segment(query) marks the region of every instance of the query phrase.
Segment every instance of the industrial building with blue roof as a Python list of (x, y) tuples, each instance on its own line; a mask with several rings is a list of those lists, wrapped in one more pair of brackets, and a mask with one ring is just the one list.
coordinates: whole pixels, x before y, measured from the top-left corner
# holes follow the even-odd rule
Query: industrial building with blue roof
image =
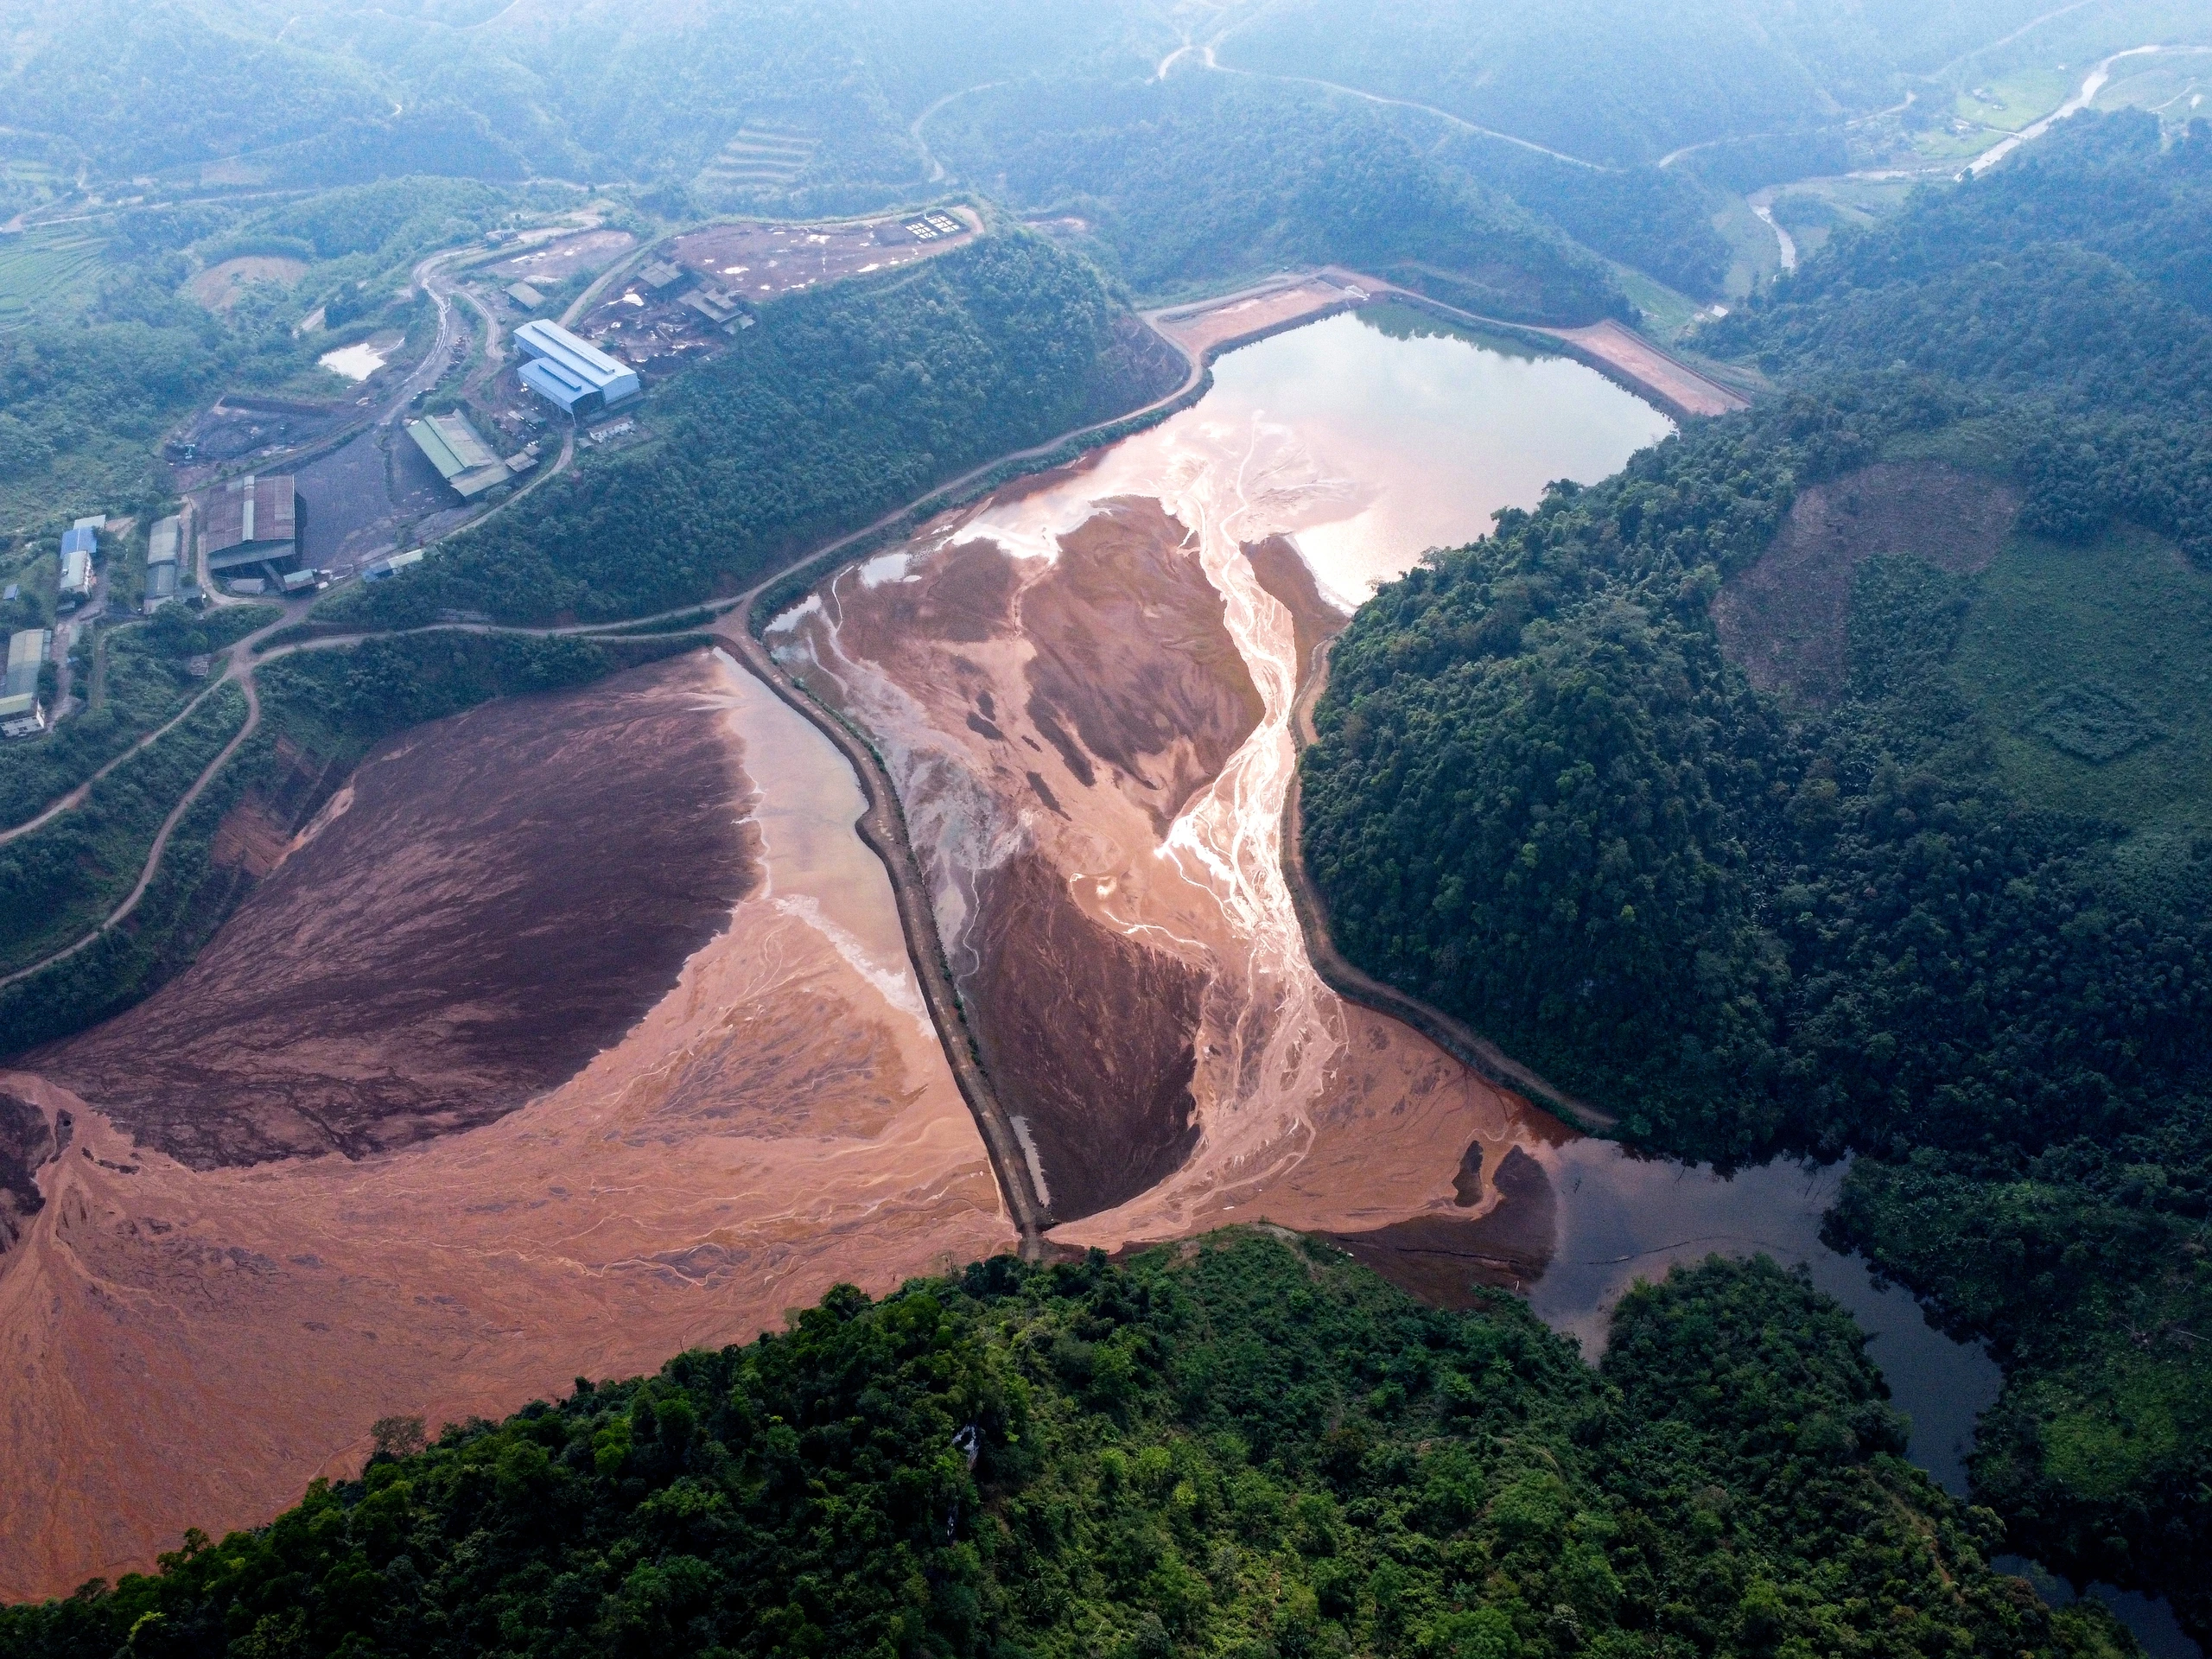
[(524, 384), (571, 416), (588, 416), (640, 395), (642, 389), (638, 372), (553, 322), (537, 319), (516, 329), (513, 338), (531, 359), (518, 370)]

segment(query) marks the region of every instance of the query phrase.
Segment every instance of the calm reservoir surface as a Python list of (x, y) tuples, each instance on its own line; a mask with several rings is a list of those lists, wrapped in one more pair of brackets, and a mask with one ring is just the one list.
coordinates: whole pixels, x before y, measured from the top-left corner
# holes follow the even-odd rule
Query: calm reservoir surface
[(1429, 548), (1461, 545), (1487, 532), (1500, 507), (1534, 507), (1547, 483), (1562, 477), (1592, 484), (1618, 470), (1626, 456), (1673, 432), (1669, 418), (1586, 366), (1565, 358), (1536, 355), (1512, 343), (1454, 334), (1421, 313), (1379, 305), (1284, 333), (1229, 354), (1216, 363), (1214, 388), (1192, 414), (1210, 423), (1262, 423), (1290, 428), (1315, 461), (1362, 498), (1352, 512), (1299, 531), (1298, 544), (1325, 589), (1349, 606), (1364, 601), (1376, 584), (1403, 574)]

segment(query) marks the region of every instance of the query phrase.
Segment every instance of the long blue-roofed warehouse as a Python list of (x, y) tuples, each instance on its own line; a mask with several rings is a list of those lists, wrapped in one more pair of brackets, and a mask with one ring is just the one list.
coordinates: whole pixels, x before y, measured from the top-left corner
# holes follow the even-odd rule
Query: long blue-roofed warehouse
[(516, 329), (513, 338), (531, 359), (518, 372), (524, 384), (571, 416), (588, 416), (641, 394), (642, 387), (636, 372), (553, 322), (537, 319)]

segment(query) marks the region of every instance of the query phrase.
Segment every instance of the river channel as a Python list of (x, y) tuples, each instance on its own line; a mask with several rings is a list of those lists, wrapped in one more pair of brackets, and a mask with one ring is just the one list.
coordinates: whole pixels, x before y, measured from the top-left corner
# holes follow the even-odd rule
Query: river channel
[[(1208, 397), (1154, 429), (926, 525), (909, 543), (839, 573), (769, 627), (771, 648), (813, 693), (871, 736), (898, 792), (951, 969), (1060, 1244), (1119, 1249), (1260, 1217), (1336, 1236), (1404, 1283), (1432, 1290), (1475, 1272), (1525, 1292), (1537, 1314), (1597, 1357), (1616, 1300), (1634, 1281), (1716, 1250), (1800, 1262), (1859, 1319), (1912, 1431), (1911, 1457), (1950, 1491), (1963, 1494), (1974, 1426), (2001, 1382), (1991, 1357), (1935, 1330), (1912, 1298), (1819, 1238), (1843, 1173), (1777, 1163), (1733, 1176), (1628, 1156), (1497, 1090), (1406, 1027), (1340, 999), (1315, 973), (1281, 874), (1281, 817), (1296, 761), (1290, 714), (1316, 639), (1428, 550), (1475, 539), (1501, 508), (1534, 506), (1548, 480), (1599, 481), (1673, 429), (1667, 418), (1580, 363), (1443, 329), (1418, 314), (1377, 306), (1274, 335), (1221, 359)], [(2164, 1604), (2106, 1595), (2159, 1659), (2194, 1659)]]

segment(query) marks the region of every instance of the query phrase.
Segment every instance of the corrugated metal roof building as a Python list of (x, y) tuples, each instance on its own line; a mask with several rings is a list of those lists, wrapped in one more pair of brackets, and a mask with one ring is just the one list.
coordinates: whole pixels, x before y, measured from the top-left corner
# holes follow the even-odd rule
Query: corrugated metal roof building
[(498, 485), (510, 482), (518, 472), (526, 471), (536, 463), (534, 455), (501, 460), (461, 413), (429, 416), (407, 423), (406, 432), (445, 480), (467, 501)]
[(245, 475), (209, 491), (201, 502), (200, 538), (209, 574), (289, 556), (296, 552), (297, 507), (292, 475)]
[(589, 415), (641, 394), (642, 385), (635, 371), (552, 322), (537, 319), (515, 330), (514, 340), (531, 358), (518, 371), (524, 384), (571, 416)]
[(76, 601), (89, 596), (93, 582), (93, 571), (91, 554), (80, 547), (67, 549), (61, 555), (57, 594), (60, 600)]
[(10, 638), (4, 685), (0, 685), (0, 720), (12, 720), (36, 714), (39, 673), (51, 645), (51, 631), (34, 628), (17, 632)]
[(150, 528), (143, 608), (149, 613), (176, 594), (181, 546), (181, 519), (174, 516), (157, 520)]

